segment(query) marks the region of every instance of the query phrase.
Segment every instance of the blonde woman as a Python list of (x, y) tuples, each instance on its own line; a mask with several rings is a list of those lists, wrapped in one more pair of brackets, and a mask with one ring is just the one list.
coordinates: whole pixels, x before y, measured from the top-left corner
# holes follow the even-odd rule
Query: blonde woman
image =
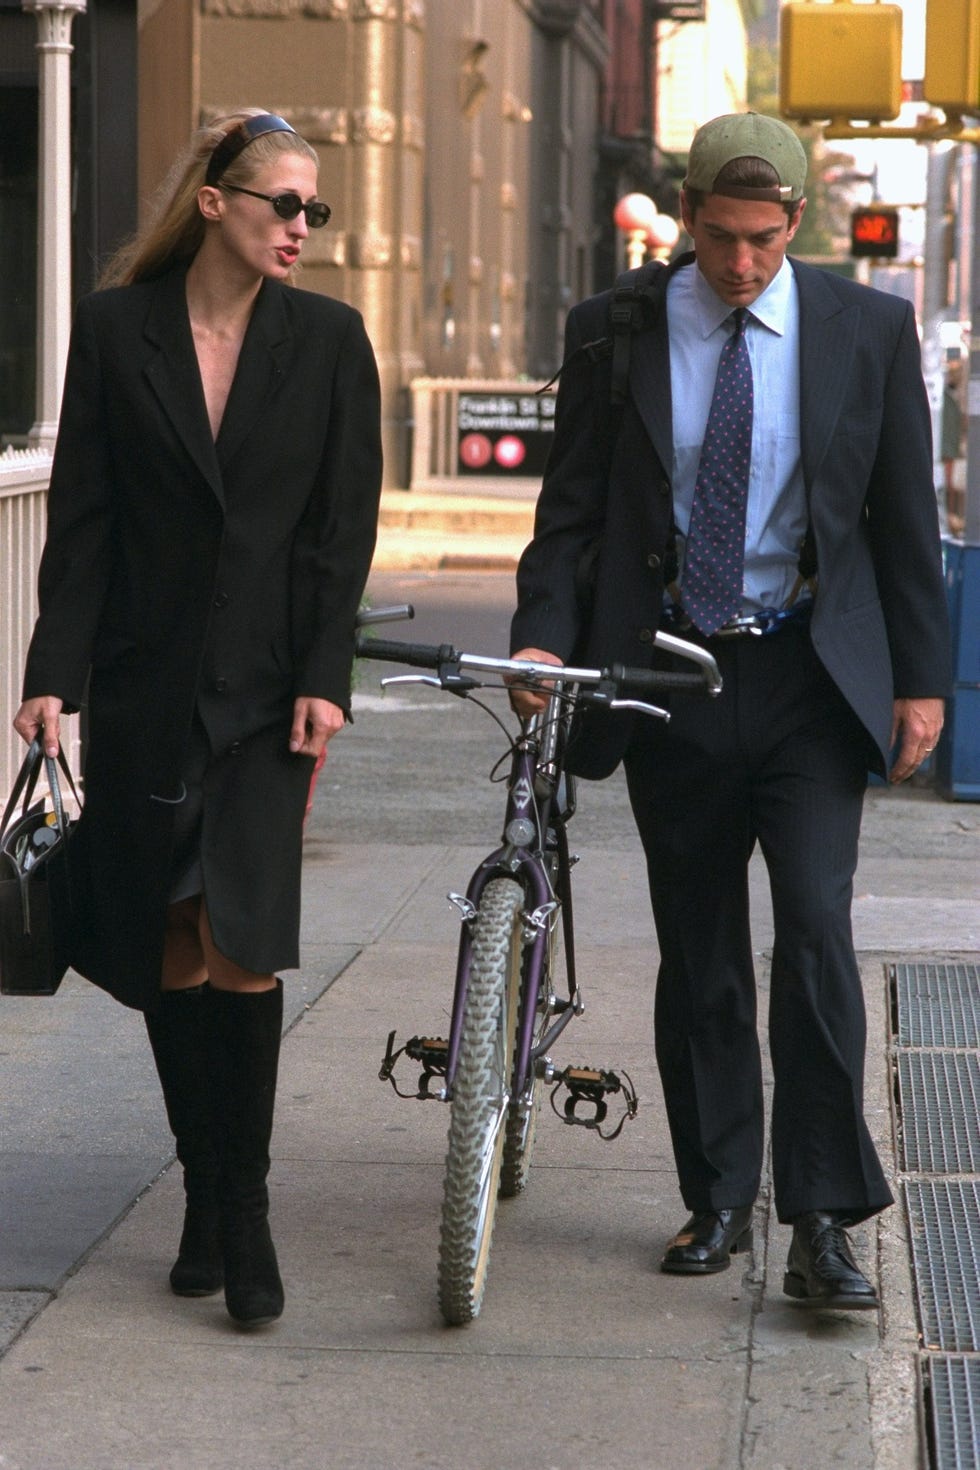
[(244, 1327), (270, 1322), (283, 1312), (283, 1290), (268, 1221), (267, 1177), (282, 1015), (280, 970), (298, 965), (302, 821), (314, 763), (347, 719), (355, 617), (374, 547), (381, 471), (379, 389), (374, 357), (358, 312), (290, 284), (310, 230), (326, 224), (330, 208), (317, 199), (317, 154), (281, 117), (250, 110), (201, 129), (170, 180), (158, 218), (109, 264), (101, 289), (79, 303), (50, 490), (48, 534), (39, 576), (40, 613), (30, 648), (16, 730), (57, 751), (60, 714), (89, 706), (85, 809), (72, 852), (78, 922), (73, 966), (122, 1002), (144, 1012), (185, 1179), (186, 1219), (170, 1286), (181, 1296), (223, 1291), (231, 1317)]

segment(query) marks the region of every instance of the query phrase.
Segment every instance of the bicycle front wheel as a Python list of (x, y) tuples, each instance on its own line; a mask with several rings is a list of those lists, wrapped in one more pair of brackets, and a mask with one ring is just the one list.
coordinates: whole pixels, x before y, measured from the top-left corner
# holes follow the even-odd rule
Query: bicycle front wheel
[(522, 939), (520, 917), (523, 898), (521, 886), (509, 879), (496, 879), (486, 885), (473, 926), (467, 994), (451, 1107), (439, 1250), (438, 1299), (443, 1318), (449, 1325), (463, 1325), (478, 1316), (484, 1293), (495, 1215), (508, 1108), (514, 1045), (514, 1000), (520, 977)]

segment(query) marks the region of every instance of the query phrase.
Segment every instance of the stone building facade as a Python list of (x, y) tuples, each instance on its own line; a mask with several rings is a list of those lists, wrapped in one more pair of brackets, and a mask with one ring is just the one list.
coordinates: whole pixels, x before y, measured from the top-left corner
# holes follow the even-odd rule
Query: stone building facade
[(363, 312), (378, 356), (384, 393), (389, 484), (405, 483), (410, 412), (408, 385), (415, 376), (508, 378), (554, 371), (568, 303), (592, 288), (597, 123), (600, 91), (609, 50), (600, 0), (143, 0), (139, 23), (140, 196), (147, 199), (197, 119), (252, 104), (286, 116), (314, 145), (321, 156), (320, 193), (334, 208), (330, 225), (310, 239), (304, 251), (303, 285), (347, 299)]
[[(329, 227), (311, 237), (304, 252), (303, 285), (349, 300), (363, 312), (378, 356), (384, 390), (387, 475), (391, 486), (408, 483), (412, 379), (546, 380), (560, 361), (565, 316), (572, 302), (609, 283), (625, 261), (610, 218), (617, 195), (639, 187), (671, 210), (682, 160), (665, 157), (654, 137), (685, 104), (654, 64), (655, 49), (686, 32), (704, 49), (716, 31), (737, 93), (745, 51), (740, 12), (755, 0), (93, 0), (62, 0), (82, 7), (74, 23), (72, 137), (73, 279), (75, 294), (92, 289), (101, 260), (137, 222), (193, 128), (209, 116), (254, 104), (283, 114), (317, 147), (321, 160), (320, 193), (334, 208)], [(24, 434), (32, 421), (30, 389), (38, 307), (33, 284), (37, 198), (37, 61), (31, 5), (61, 0), (0, 0), (0, 223), (4, 224), (5, 271), (0, 276), (0, 441)], [(688, 105), (710, 112), (710, 98), (683, 89)]]

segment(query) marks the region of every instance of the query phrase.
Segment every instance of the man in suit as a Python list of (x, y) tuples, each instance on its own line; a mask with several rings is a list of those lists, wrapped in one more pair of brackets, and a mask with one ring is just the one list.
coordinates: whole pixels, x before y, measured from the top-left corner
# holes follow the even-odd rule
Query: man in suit
[[(777, 119), (741, 114), (715, 118), (694, 135), (682, 198), (683, 221), (696, 249), (667, 268), (649, 267), (635, 281), (646, 315), (630, 342), (626, 402), (616, 408), (609, 293), (583, 302), (570, 313), (555, 435), (532, 540), (520, 564), (511, 648), (538, 660), (651, 665), (658, 626), (708, 646), (720, 665), (725, 687), (717, 701), (673, 700), (669, 725), (641, 716), (591, 715), (581, 723), (571, 762), (580, 774), (602, 778), (622, 759), (647, 864), (660, 953), (655, 1012), (657, 1054), (687, 1222), (666, 1247), (660, 1269), (690, 1276), (718, 1272), (750, 1241), (763, 1159), (763, 1097), (746, 867), (757, 843), (768, 866), (774, 919), (770, 1012), (773, 1189), (778, 1218), (794, 1227), (783, 1290), (802, 1302), (845, 1308), (875, 1308), (878, 1296), (855, 1262), (845, 1229), (892, 1202), (863, 1114), (864, 1006), (849, 917), (867, 769), (901, 782), (938, 742), (949, 678), (948, 632), (926, 400), (913, 312), (907, 303), (786, 258), (803, 213), (806, 157), (795, 135)], [(514, 703), (525, 715), (542, 706), (540, 693), (514, 690)]]

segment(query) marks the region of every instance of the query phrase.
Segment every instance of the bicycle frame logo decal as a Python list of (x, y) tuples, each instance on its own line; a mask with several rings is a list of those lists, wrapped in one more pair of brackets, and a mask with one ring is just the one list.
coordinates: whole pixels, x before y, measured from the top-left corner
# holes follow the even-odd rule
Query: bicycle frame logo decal
[(521, 776), (514, 786), (512, 792), (513, 805), (520, 811), (526, 810), (531, 804), (533, 794), (530, 782), (526, 776)]

